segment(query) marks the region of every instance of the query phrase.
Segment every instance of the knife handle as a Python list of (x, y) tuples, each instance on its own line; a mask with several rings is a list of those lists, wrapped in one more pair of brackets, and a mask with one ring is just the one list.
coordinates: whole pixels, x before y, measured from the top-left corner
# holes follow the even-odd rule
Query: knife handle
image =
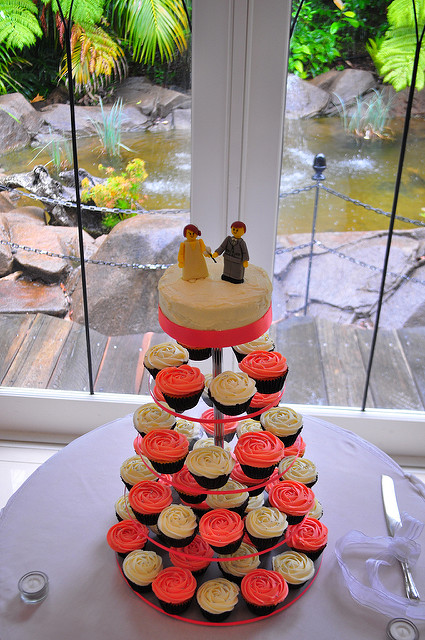
[(419, 601), (420, 599), (419, 593), (414, 582), (411, 572), (407, 563), (405, 562), (400, 562), (403, 573), (405, 585), (406, 594), (409, 599)]

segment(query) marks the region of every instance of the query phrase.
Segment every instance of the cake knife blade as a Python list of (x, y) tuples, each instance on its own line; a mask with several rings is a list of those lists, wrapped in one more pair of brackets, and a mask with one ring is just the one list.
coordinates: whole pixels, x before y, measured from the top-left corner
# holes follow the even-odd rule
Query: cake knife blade
[[(401, 524), (401, 519), (397, 501), (393, 479), (390, 476), (382, 475), (381, 480), (382, 496), (387, 527), (389, 534), (393, 537), (397, 526)], [(400, 562), (404, 579), (406, 594), (409, 599), (417, 601), (420, 600), (420, 597), (409, 568), (408, 564), (405, 562)]]

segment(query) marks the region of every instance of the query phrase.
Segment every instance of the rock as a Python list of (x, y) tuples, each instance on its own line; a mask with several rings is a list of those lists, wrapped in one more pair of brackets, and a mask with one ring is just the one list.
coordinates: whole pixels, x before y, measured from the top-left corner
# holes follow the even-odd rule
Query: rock
[(68, 310), (68, 305), (64, 294), (59, 285), (47, 285), (36, 282), (32, 282), (21, 280), (14, 281), (9, 279), (0, 279), (0, 313), (43, 313), (60, 317), (64, 317)]
[[(380, 326), (390, 329), (397, 329), (400, 327), (425, 327), (425, 285), (412, 281), (405, 281), (394, 291), (393, 295), (387, 298), (383, 306), (381, 313)], [(425, 264), (423, 264), (416, 269), (413, 275), (417, 279), (425, 283)]]
[[(407, 103), (410, 89), (408, 88), (396, 93), (392, 86), (385, 85), (385, 90), (388, 94), (390, 102), (390, 112), (392, 117), (396, 117), (405, 118)], [(425, 91), (423, 90), (418, 92), (415, 88), (412, 109), (412, 116), (415, 117), (425, 118)]]
[(11, 273), (13, 265), (13, 257), (11, 249), (8, 244), (2, 244), (10, 241), (9, 236), (5, 227), (2, 223), (2, 216), (0, 216), (0, 277), (6, 276)]
[[(48, 256), (35, 252), (22, 249), (17, 249), (14, 258), (17, 265), (29, 276), (33, 278), (39, 278), (46, 282), (56, 282), (65, 277), (66, 272), (70, 269), (67, 261), (61, 258)], [(63, 253), (62, 246), (58, 237), (53, 228), (47, 226), (41, 227), (39, 225), (25, 224), (16, 224), (11, 228), (10, 233), (11, 241), (23, 246), (27, 246), (38, 250), (51, 252), (60, 255)]]
[(21, 122), (13, 118), (8, 112), (3, 109), (0, 109), (0, 134), (2, 141), (2, 150), (5, 152), (23, 148), (29, 145), (31, 138), (30, 134)]
[(287, 88), (285, 114), (287, 118), (309, 118), (317, 115), (326, 109), (329, 99), (329, 94), (321, 89), (308, 82), (303, 80), (292, 74), (288, 74), (287, 83)]
[(186, 109), (178, 108), (173, 111), (173, 125), (175, 130), (183, 130), (190, 131), (191, 127), (191, 109)]
[[(163, 270), (141, 270), (132, 268), (103, 266), (88, 263), (86, 267), (90, 326), (105, 335), (118, 335), (151, 331), (162, 331), (158, 323), (158, 305), (157, 284)], [(175, 262), (182, 237), (182, 229), (189, 220), (189, 214), (174, 214), (171, 212), (163, 214), (142, 214), (119, 223), (112, 230), (91, 258), (98, 260), (104, 260), (108, 262), (138, 264), (170, 264)], [(83, 323), (83, 314), (81, 281), (78, 281), (72, 294), (72, 312), (74, 321)]]
[(35, 206), (24, 206), (22, 207), (18, 207), (3, 214), (4, 218), (7, 220), (9, 225), (11, 226), (15, 224), (28, 223), (35, 225), (45, 226), (46, 220), (45, 211), (41, 207)]
[(119, 86), (116, 91), (116, 96), (122, 99), (126, 105), (136, 105), (144, 115), (153, 119), (158, 118), (165, 118), (173, 110), (179, 108), (187, 108), (191, 106), (191, 101), (190, 97), (177, 91), (154, 85), (144, 77), (132, 77), (124, 80)]
[[(52, 131), (61, 133), (68, 136), (71, 134), (71, 128), (70, 109), (69, 105), (61, 104), (54, 104), (46, 107), (42, 110), (43, 117)], [(75, 106), (75, 122), (78, 135), (96, 135), (96, 128), (94, 123), (102, 123), (103, 119), (102, 108), (97, 106), (87, 107)], [(148, 120), (139, 109), (129, 106), (123, 109), (121, 124), (122, 131), (132, 131), (144, 128)], [(108, 105), (103, 107), (104, 114), (108, 117), (113, 106)]]
[(313, 85), (325, 91), (331, 96), (328, 104), (322, 112), (323, 115), (333, 115), (339, 112), (341, 105), (341, 100), (345, 107), (349, 106), (355, 103), (356, 97), (360, 97), (378, 86), (374, 75), (370, 71), (351, 69), (346, 69), (342, 71), (332, 70), (308, 81)]
[[(43, 119), (26, 98), (22, 95), (18, 93), (0, 95), (0, 110), (9, 114), (25, 128), (30, 134), (34, 134), (39, 130), (43, 123)], [(4, 152), (4, 146), (2, 146), (2, 152)]]

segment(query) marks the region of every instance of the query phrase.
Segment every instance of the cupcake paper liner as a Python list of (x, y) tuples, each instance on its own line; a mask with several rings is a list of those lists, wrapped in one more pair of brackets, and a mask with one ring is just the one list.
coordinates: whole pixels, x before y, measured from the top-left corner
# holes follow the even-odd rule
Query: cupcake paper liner
[(133, 582), (126, 577), (126, 581), (127, 580), (129, 585), (135, 592), (140, 593), (147, 593), (153, 590), (150, 582), (148, 585), (140, 585)]
[(158, 473), (165, 474), (173, 474), (179, 471), (183, 468), (186, 457), (185, 456), (180, 459), (176, 461), (164, 462), (160, 462), (149, 459), (153, 467)]
[(223, 554), (231, 554), (237, 551), (241, 544), (244, 536), (244, 533), (239, 539), (229, 543), (223, 546), (213, 544), (209, 542), (211, 548), (218, 553)]
[(193, 599), (193, 596), (185, 601), (180, 603), (172, 603), (168, 602), (158, 599), (159, 603), (164, 611), (173, 615), (178, 615), (182, 613), (187, 610), (190, 606)]
[(147, 514), (139, 512), (136, 512), (133, 508), (133, 511), (137, 520), (143, 524), (147, 525), (148, 526), (156, 525), (157, 522), (160, 514), (160, 510), (158, 513), (151, 513)]
[(251, 534), (247, 530), (247, 534), (253, 545), (260, 551), (264, 551), (264, 550), (274, 546), (281, 540), (283, 533), (282, 535), (268, 538), (259, 538)]
[(196, 406), (202, 394), (203, 390), (202, 389), (196, 393), (189, 396), (183, 396), (179, 397), (175, 396), (170, 396), (167, 394), (163, 393), (164, 398), (167, 404), (178, 413), (181, 413), (192, 408)]
[(302, 426), (293, 434), (292, 434), (285, 436), (279, 436), (276, 434), (279, 439), (281, 440), (285, 447), (289, 447), (293, 445), (295, 442), (298, 436), (301, 432), (303, 428)]
[(257, 392), (263, 394), (270, 394), (278, 392), (283, 388), (288, 373), (288, 369), (283, 375), (277, 378), (269, 379), (264, 379), (258, 380), (254, 378), (256, 384)]
[(262, 606), (256, 605), (246, 600), (245, 601), (248, 608), (254, 615), (259, 616), (263, 616), (268, 615), (277, 609), (277, 605), (266, 605)]
[(225, 578), (233, 582), (239, 586), (241, 585), (242, 580), (244, 576), (237, 576), (232, 574), (225, 571), (220, 564), (219, 562), (219, 569), (223, 576)]
[(229, 617), (233, 610), (234, 609), (227, 611), (222, 612), (219, 614), (214, 614), (210, 612), (205, 610), (200, 607), (200, 609), (202, 613), (206, 619), (212, 622), (218, 623), (223, 621)]
[(176, 491), (181, 499), (185, 502), (191, 505), (192, 504), (197, 505), (195, 504), (199, 504), (202, 502), (206, 499), (207, 494), (198, 494), (194, 495), (192, 494), (188, 494), (180, 491)]
[(324, 545), (324, 546), (316, 550), (310, 550), (298, 549), (294, 547), (290, 547), (292, 550), (301, 553), (305, 554), (308, 557), (313, 561), (317, 560), (320, 557), (327, 545)]
[(179, 547), (184, 547), (188, 545), (192, 542), (195, 537), (197, 532), (197, 527), (192, 535), (181, 539), (177, 539), (166, 535), (158, 528), (158, 536), (161, 542), (162, 542), (167, 546), (176, 547), (181, 548)]
[(299, 515), (293, 515), (289, 514), (285, 513), (287, 520), (288, 525), (293, 525), (301, 523), (303, 521), (307, 514)]
[(250, 403), (252, 399), (251, 397), (245, 402), (233, 405), (224, 405), (217, 401), (214, 397), (210, 396), (214, 406), (222, 413), (228, 416), (234, 416), (239, 415), (245, 412)]
[(214, 478), (209, 478), (205, 476), (201, 476), (192, 474), (193, 477), (200, 486), (207, 489), (216, 489), (220, 488), (225, 485), (229, 478), (230, 474), (221, 475)]
[(240, 464), (243, 471), (248, 477), (253, 479), (264, 480), (271, 476), (276, 465), (271, 466), (267, 467), (255, 467), (250, 465)]

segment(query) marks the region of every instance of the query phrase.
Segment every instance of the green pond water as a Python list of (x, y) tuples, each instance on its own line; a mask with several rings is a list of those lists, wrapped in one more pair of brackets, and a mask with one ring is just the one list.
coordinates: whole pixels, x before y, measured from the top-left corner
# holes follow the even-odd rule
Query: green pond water
[[(317, 152), (326, 155), (325, 185), (353, 199), (386, 211), (391, 211), (401, 141), (403, 121), (390, 122), (392, 137), (387, 140), (359, 140), (345, 133), (338, 117), (306, 120), (287, 120), (285, 124), (284, 145), (280, 191), (282, 196), (292, 190), (312, 184), (313, 160)], [(83, 138), (78, 141), (79, 166), (98, 176), (98, 163), (111, 164), (118, 169), (123, 169), (130, 158), (139, 157), (145, 160), (148, 177), (145, 183), (145, 191), (148, 197), (145, 205), (147, 209), (190, 209), (191, 138), (189, 132), (172, 131), (160, 133), (144, 132), (123, 136), (123, 143), (131, 148), (131, 152), (124, 151), (121, 159), (111, 163), (99, 155), (97, 148), (99, 143), (96, 138)], [(412, 219), (425, 221), (419, 214), (425, 206), (425, 120), (412, 120), (410, 128), (397, 210), (398, 214)], [(345, 231), (387, 229), (388, 218), (321, 191), (316, 228), (320, 231)], [(305, 233), (311, 230), (315, 189), (305, 193), (280, 198), (278, 233)], [(27, 171), (37, 164), (46, 164), (49, 160), (48, 153), (43, 153), (34, 161), (37, 150), (27, 149), (0, 157), (1, 168), (7, 173)], [(396, 229), (412, 228), (404, 223), (396, 222)]]

